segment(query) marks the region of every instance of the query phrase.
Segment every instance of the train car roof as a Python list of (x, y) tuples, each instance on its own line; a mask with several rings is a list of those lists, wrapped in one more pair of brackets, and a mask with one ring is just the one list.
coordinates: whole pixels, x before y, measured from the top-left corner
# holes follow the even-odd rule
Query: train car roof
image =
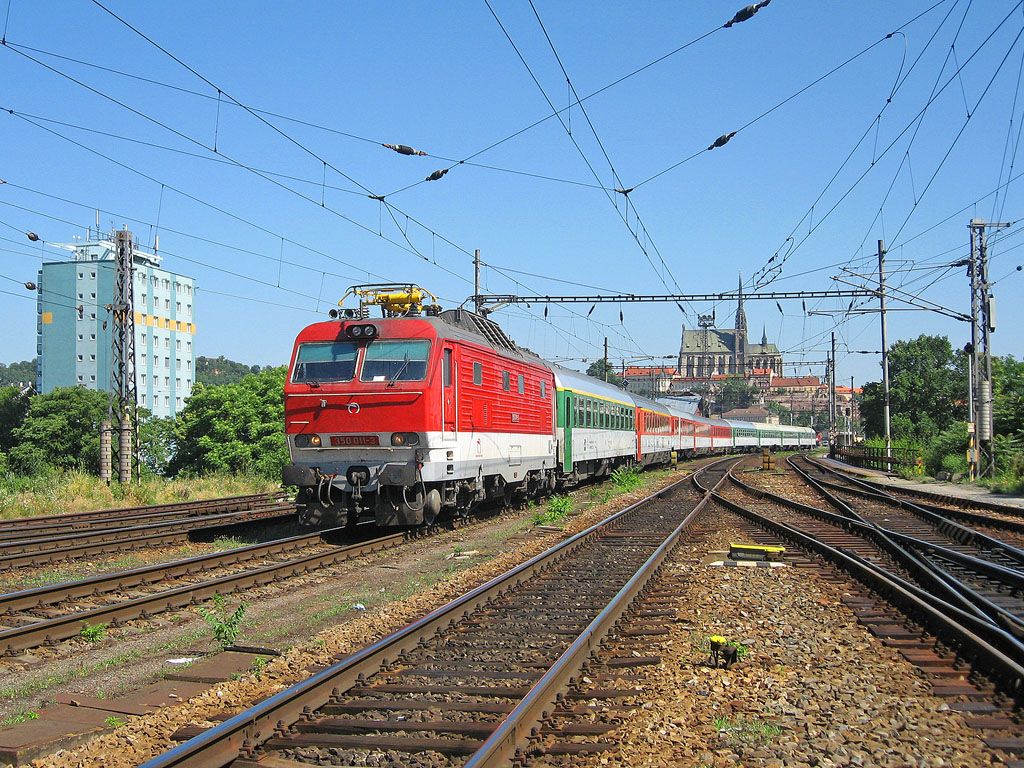
[(723, 420), (722, 421), (732, 427), (751, 429), (757, 429), (758, 426), (763, 426), (765, 425), (753, 422), (736, 420)]
[(638, 395), (634, 394), (633, 398), (637, 406), (653, 412), (671, 416), (673, 414), (671, 408), (666, 404)]
[(596, 378), (549, 363), (546, 363), (554, 373), (557, 388), (570, 390), (574, 392), (612, 401), (625, 405), (635, 406), (634, 396), (620, 388)]

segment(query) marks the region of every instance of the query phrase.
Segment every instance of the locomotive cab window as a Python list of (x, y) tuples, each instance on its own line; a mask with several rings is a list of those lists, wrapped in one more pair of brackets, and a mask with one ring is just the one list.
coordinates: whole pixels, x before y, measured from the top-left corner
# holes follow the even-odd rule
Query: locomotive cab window
[(355, 371), (358, 348), (355, 344), (348, 342), (307, 343), (299, 344), (292, 380), (296, 383), (319, 382), (344, 382), (351, 381)]
[(366, 346), (360, 380), (366, 382), (376, 382), (417, 381), (425, 379), (430, 342), (425, 340), (382, 341), (377, 339)]

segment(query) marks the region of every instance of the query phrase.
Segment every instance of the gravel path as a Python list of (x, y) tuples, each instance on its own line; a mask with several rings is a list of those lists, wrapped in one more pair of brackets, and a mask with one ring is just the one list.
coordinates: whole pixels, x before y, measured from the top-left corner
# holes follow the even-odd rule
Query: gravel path
[[(620, 746), (619, 752), (574, 759), (573, 766), (762, 766), (769, 768), (816, 766), (986, 766), (999, 764), (993, 754), (943, 701), (933, 696), (915, 668), (871, 635), (840, 600), (848, 588), (812, 576), (813, 571), (798, 568), (750, 569), (708, 567), (695, 557), (675, 564), (672, 572), (683, 593), (677, 603), (682, 620), (673, 629), (662, 650), (663, 662), (641, 673), (645, 704), (627, 715), (622, 726), (610, 735)], [(747, 657), (729, 670), (709, 668), (700, 642), (717, 633), (749, 646)], [(722, 510), (719, 531), (710, 538), (711, 549), (727, 549), (729, 541), (750, 540), (733, 527), (737, 518)]]

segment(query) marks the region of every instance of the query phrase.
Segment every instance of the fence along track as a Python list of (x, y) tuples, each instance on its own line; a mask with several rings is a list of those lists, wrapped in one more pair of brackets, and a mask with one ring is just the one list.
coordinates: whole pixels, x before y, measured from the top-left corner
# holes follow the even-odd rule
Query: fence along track
[[(533, 729), (603, 637), (632, 602), (710, 496), (679, 481), (557, 545), (400, 630), (144, 764), (148, 768), (185, 765), (218, 766), (235, 762), (235, 766), (260, 765), (255, 759), (273, 752), (319, 748), (347, 749), (368, 744), (406, 751), (438, 750), (469, 766), (508, 765), (515, 753), (527, 748)], [(723, 461), (698, 471), (724, 477)], [(384, 713), (384, 721), (371, 716)]]

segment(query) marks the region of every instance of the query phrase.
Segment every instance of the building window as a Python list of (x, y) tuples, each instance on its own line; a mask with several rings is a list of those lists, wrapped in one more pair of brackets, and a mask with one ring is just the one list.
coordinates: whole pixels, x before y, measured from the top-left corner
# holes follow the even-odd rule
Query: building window
[(94, 382), (96, 381), (96, 376), (97, 375), (93, 374), (91, 375), (90, 376), (90, 380)]
[(90, 293), (91, 299), (95, 300), (96, 298), (96, 293), (94, 292)]
[(79, 362), (83, 361), (83, 356), (82, 354), (78, 354), (77, 357), (77, 359)]
[(79, 374), (77, 377), (78, 382), (83, 382), (83, 375)]
[(182, 340), (178, 339), (176, 341), (176, 348), (179, 352), (181, 349), (181, 341)]
[(96, 359), (96, 355), (94, 354), (90, 354), (90, 359), (91, 361), (95, 361)]
[(90, 339), (92, 340), (96, 340), (96, 335), (95, 333), (91, 333), (90, 335)]
[(82, 272), (78, 272), (78, 277), (79, 279), (83, 279), (84, 277), (84, 273)]
[(79, 341), (82, 341), (84, 337), (83, 334), (78, 334), (78, 337), (77, 337)]
[(90, 272), (90, 279), (94, 279), (96, 278), (96, 274), (95, 271), (91, 271), (93, 272)]
[(187, 352), (191, 352), (191, 348), (192, 346), (191, 341), (186, 341), (186, 350)]
[(79, 300), (83, 300), (83, 296), (84, 297), (83, 293), (79, 292), (77, 295)]
[(169, 377), (164, 377), (165, 387), (169, 388), (170, 384), (170, 380)]
[(144, 392), (141, 396), (141, 403), (142, 405), (146, 405), (146, 395)]
[(91, 321), (96, 319), (96, 313), (91, 313), (90, 316)]
[(164, 400), (164, 405), (168, 408), (170, 404), (170, 400), (169, 396), (165, 395)]
[(181, 302), (176, 302), (176, 309), (177, 313), (181, 313), (182, 309), (182, 307)]
[(191, 379), (186, 379), (186, 388), (191, 388), (192, 384), (192, 383)]
[(181, 387), (181, 380), (180, 378), (176, 378), (176, 387), (179, 388)]
[(165, 368), (169, 368), (170, 366), (170, 358), (164, 358)]
[(141, 382), (142, 384), (146, 384), (146, 374), (141, 374)]

